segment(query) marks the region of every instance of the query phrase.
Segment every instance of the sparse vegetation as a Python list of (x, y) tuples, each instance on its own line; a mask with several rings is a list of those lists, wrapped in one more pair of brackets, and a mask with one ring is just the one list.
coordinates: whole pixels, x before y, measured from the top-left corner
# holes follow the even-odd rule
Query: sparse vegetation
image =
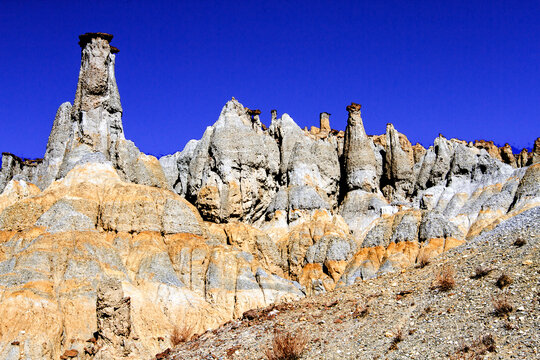
[(494, 311), (495, 315), (502, 317), (506, 316), (513, 311), (513, 307), (511, 303), (509, 301), (506, 295), (500, 295), (500, 296), (494, 299), (493, 301)]
[(513, 281), (511, 277), (503, 273), (497, 280), (496, 282), (496, 286), (501, 290), (510, 285)]
[(418, 256), (417, 259), (417, 263), (416, 267), (419, 268), (423, 268), (428, 265), (430, 264), (430, 257), (426, 252), (422, 251)]
[(514, 246), (518, 247), (522, 247), (523, 246), (527, 243), (525, 239), (521, 237), (520, 237), (516, 239), (514, 243)]
[(397, 330), (392, 339), (392, 344), (391, 342), (390, 350), (396, 350), (398, 346), (399, 343), (403, 341), (403, 333), (401, 329)]
[(479, 279), (484, 277), (488, 275), (489, 273), (493, 271), (493, 269), (488, 267), (482, 266), (478, 266), (475, 271), (475, 274), (470, 277), (474, 279)]
[(179, 345), (181, 343), (185, 342), (189, 340), (193, 333), (193, 327), (184, 325), (180, 327), (176, 326), (174, 327), (172, 332), (170, 336), (170, 341), (172, 346), (175, 347)]
[(360, 318), (365, 317), (368, 313), (368, 305), (363, 302), (359, 302), (358, 304), (357, 302), (356, 308), (352, 315), (353, 318)]
[(275, 333), (271, 347), (265, 350), (265, 354), (268, 360), (295, 360), (299, 359), (304, 350), (308, 340), (304, 334), (282, 333)]
[(441, 270), (436, 274), (436, 287), (442, 291), (449, 291), (455, 287), (455, 271), (452, 266), (447, 264), (443, 266)]
[(494, 338), (492, 334), (487, 334), (482, 336), (477, 339), (470, 345), (463, 343), (458, 350), (454, 355), (450, 356), (450, 359), (455, 360), (473, 360), (482, 359), (484, 355), (488, 352), (495, 352), (496, 348), (496, 343)]
[(515, 325), (507, 319), (504, 324), (504, 328), (509, 331), (511, 330), (515, 330), (517, 328), (516, 325)]

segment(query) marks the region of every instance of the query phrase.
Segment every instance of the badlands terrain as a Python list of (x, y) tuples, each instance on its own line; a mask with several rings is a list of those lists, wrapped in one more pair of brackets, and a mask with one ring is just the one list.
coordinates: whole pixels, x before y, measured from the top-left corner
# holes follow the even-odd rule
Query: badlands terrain
[[(43, 159), (28, 160), (3, 152), (0, 180), (0, 359), (146, 359), (159, 358), (182, 359), (262, 359), (275, 334), (286, 332), (307, 337), (304, 359), (378, 358), (415, 359), (491, 357), (524, 359), (538, 357), (540, 340), (538, 239), (540, 211), (540, 137), (532, 150), (514, 154), (509, 144), (499, 148), (492, 142), (436, 138), (432, 146), (413, 145), (389, 123), (383, 135), (366, 135), (359, 103), (347, 105), (346, 131), (332, 130), (329, 113), (321, 113), (319, 127), (301, 129), (290, 116), (273, 111), (269, 127), (261, 123), (259, 110), (249, 109), (233, 98), (225, 104), (216, 122), (207, 128), (201, 139), (188, 142), (182, 151), (158, 159), (143, 153), (124, 136), (120, 97), (114, 74), (118, 49), (110, 45), (113, 36), (102, 32), (80, 35), (81, 63), (75, 99), (59, 106)], [(443, 273), (452, 274), (449, 288), (439, 284)], [(189, 332), (186, 342), (174, 341), (177, 332)], [(496, 311), (496, 304), (506, 301), (511, 309)]]

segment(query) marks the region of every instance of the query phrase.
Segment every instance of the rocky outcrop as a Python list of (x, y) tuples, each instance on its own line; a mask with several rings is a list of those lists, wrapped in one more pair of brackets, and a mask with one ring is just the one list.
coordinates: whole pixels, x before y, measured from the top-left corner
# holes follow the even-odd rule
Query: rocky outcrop
[(133, 339), (130, 339), (132, 331), (131, 310), (131, 299), (124, 296), (121, 282), (114, 279), (106, 279), (98, 285), (96, 300), (96, 306), (97, 330), (84, 349), (84, 353), (97, 359), (112, 359), (135, 355), (133, 352), (137, 352)]
[(535, 140), (535, 141), (532, 154), (532, 164), (535, 164), (540, 162), (540, 137)]
[(512, 148), (509, 144), (506, 144), (502, 147), (497, 147), (493, 141), (476, 140), (474, 143), (475, 147), (486, 150), (490, 156), (514, 167), (522, 167), (537, 163), (540, 161), (540, 138), (537, 138), (533, 146), (532, 152), (528, 153), (527, 149), (523, 149), (519, 154), (514, 154)]
[(326, 133), (327, 133), (331, 131), (330, 122), (330, 114), (326, 112), (322, 112), (321, 114), (320, 112), (320, 131)]
[(27, 160), (23, 161), (9, 154), (4, 156), (0, 178), (0, 193), (12, 178), (22, 179), (33, 183), (44, 189), (57, 179), (61, 179), (77, 164), (89, 162), (103, 162), (110, 161), (123, 179), (136, 183), (167, 188), (168, 183), (157, 159), (141, 153), (133, 143), (125, 139), (122, 123), (122, 108), (114, 71), (116, 51), (109, 44), (113, 35), (101, 33), (88, 33), (80, 36), (81, 56), (81, 64), (78, 83), (73, 106), (69, 103), (63, 103), (57, 111), (43, 160), (31, 161)]
[(233, 219), (254, 221), (263, 216), (278, 187), (277, 176), (279, 169), (279, 150), (277, 145), (270, 135), (263, 131), (261, 127), (254, 127), (252, 120), (245, 107), (234, 99), (226, 104), (214, 126), (208, 128), (202, 138), (193, 148), (186, 180), (187, 184), (185, 196), (197, 206), (205, 219), (216, 222), (226, 222)]
[(55, 182), (41, 193), (37, 187), (26, 189), (24, 183), (12, 181), (0, 198), (0, 283), (3, 299), (0, 303), (0, 358), (13, 351), (12, 341), (18, 341), (31, 358), (58, 359), (66, 350), (75, 350), (80, 354), (89, 353), (104, 359), (149, 357), (169, 346), (169, 336), (175, 326), (188, 326), (198, 333), (241, 315), (244, 311), (272, 303), (304, 296), (301, 286), (278, 275), (283, 275), (281, 256), (275, 244), (259, 232), (250, 244), (242, 230), (227, 229), (228, 237), (224, 238), (214, 234), (202, 220), (196, 209), (181, 197), (167, 190), (124, 182), (110, 164), (89, 163), (75, 166), (62, 180)]
[(43, 160), (41, 159), (29, 160), (31, 159), (22, 159), (15, 155), (10, 153), (4, 152), (2, 155), (2, 167), (0, 171), (0, 193), (3, 191), (11, 179), (22, 180), (27, 180), (33, 178), (33, 174), (37, 171)]

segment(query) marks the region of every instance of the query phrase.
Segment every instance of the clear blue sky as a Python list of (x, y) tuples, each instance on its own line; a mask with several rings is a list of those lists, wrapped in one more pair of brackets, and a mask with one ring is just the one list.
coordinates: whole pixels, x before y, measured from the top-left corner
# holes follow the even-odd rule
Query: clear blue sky
[(262, 121), (268, 124), (271, 108), (290, 115), (302, 126), (317, 125), (319, 112), (330, 111), (332, 127), (343, 130), (346, 124), (346, 105), (353, 101), (363, 104), (363, 118), (368, 134), (384, 133), (386, 123), (391, 122), (413, 142), (429, 145), (438, 134), (470, 140), (480, 138), (521, 147), (530, 146), (540, 134), (540, 1), (317, 1), (217, 2), (195, 1), (25, 1), (3, 0), (0, 4), (0, 123), (0, 151), (9, 151), (25, 157), (42, 157), (57, 107), (64, 101), (73, 101), (80, 62), (78, 35), (85, 32), (108, 32), (114, 35), (112, 44), (119, 48), (116, 71), (124, 113), (124, 130), (143, 152), (158, 155), (180, 151), (189, 139), (201, 137), (205, 127), (215, 122), (224, 103), (233, 96), (249, 107), (262, 109)]

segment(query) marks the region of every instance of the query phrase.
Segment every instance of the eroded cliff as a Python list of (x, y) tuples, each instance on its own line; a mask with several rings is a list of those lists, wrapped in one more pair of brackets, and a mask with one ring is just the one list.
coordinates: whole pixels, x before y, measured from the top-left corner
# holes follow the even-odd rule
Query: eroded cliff
[(214, 125), (208, 127), (200, 140), (191, 140), (182, 151), (157, 159), (142, 153), (124, 136), (120, 98), (114, 74), (116, 48), (109, 46), (113, 35), (91, 32), (80, 36), (82, 61), (74, 104), (62, 103), (55, 118), (43, 160), (27, 160), (3, 153), (0, 188), (0, 358), (54, 359), (76, 357), (83, 359), (148, 358), (170, 346), (173, 329), (180, 326), (198, 334), (238, 317), (247, 310), (325, 292), (385, 273), (403, 269), (464, 243), (516, 215), (540, 205), (540, 140), (536, 141), (533, 151), (513, 155), (510, 146), (499, 148), (487, 141), (468, 142), (439, 136), (429, 148), (413, 144), (390, 123), (385, 134), (370, 136), (365, 131), (359, 103), (347, 106), (348, 115), (346, 131), (331, 130), (329, 113), (321, 113), (319, 128), (301, 129), (289, 115), (272, 112), (272, 122), (268, 128), (261, 123), (258, 110), (249, 110), (234, 98), (226, 103)]

